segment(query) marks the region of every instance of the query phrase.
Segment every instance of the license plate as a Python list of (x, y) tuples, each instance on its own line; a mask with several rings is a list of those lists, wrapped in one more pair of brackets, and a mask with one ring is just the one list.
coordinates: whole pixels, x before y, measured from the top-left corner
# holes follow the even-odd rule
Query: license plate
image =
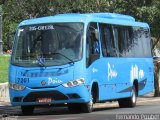
[(52, 99), (50, 98), (38, 98), (38, 102), (43, 103), (47, 103), (52, 101)]

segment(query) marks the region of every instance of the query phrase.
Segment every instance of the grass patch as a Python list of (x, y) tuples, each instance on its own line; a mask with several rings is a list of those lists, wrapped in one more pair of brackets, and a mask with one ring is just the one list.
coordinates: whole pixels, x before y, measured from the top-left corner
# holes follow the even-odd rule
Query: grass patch
[(6, 55), (8, 56), (4, 55), (0, 55), (0, 83), (3, 83), (8, 81), (8, 72), (9, 62), (10, 56)]

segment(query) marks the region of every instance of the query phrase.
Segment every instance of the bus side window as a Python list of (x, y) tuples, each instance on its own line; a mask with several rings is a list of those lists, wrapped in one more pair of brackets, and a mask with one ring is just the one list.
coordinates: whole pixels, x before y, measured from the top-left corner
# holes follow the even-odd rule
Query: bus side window
[(116, 56), (116, 52), (114, 38), (113, 33), (112, 26), (107, 24), (100, 24), (101, 36), (102, 49), (102, 53), (104, 57), (115, 57)]
[(98, 37), (97, 23), (90, 23), (89, 28), (88, 26), (87, 37), (86, 52), (87, 62), (87, 66), (88, 66), (96, 60), (99, 59), (100, 55), (100, 49)]
[(106, 36), (107, 32), (105, 32), (105, 28), (104, 30), (105, 24), (99, 24), (100, 28), (100, 35), (101, 43), (102, 53), (105, 58), (107, 55), (107, 51), (106, 38), (107, 34)]
[(106, 42), (107, 48), (107, 55), (111, 57), (115, 57), (116, 55), (115, 43), (113, 34), (113, 30), (111, 26), (108, 26), (106, 30), (105, 30), (107, 34), (106, 33), (107, 37), (106, 35), (106, 41), (107, 43)]
[(113, 27), (113, 31), (114, 41), (115, 48), (114, 49), (115, 52), (117, 57), (119, 57), (119, 45), (118, 47), (119, 43), (119, 38), (118, 27), (116, 26), (111, 26)]

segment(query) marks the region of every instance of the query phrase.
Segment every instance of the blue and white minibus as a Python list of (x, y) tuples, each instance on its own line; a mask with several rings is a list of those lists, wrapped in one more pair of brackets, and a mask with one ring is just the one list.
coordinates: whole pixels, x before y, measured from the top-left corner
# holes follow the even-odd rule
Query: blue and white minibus
[(147, 23), (136, 22), (134, 18), (130, 16), (112, 13), (88, 13), (84, 14), (72, 13), (70, 14), (59, 14), (54, 16), (44, 17), (27, 20), (22, 21), (19, 25), (15, 34), (9, 70), (9, 81), (10, 101), (13, 106), (21, 106), (22, 113), (26, 115), (33, 114), (35, 106), (44, 105), (60, 105), (64, 104), (67, 105), (69, 110), (73, 112), (76, 110), (80, 110), (82, 112), (92, 112), (94, 103), (100, 102), (117, 100), (120, 107), (134, 107), (136, 104), (137, 97), (148, 93), (154, 90), (154, 74), (153, 61), (151, 49), (151, 45), (152, 45), (149, 27)]

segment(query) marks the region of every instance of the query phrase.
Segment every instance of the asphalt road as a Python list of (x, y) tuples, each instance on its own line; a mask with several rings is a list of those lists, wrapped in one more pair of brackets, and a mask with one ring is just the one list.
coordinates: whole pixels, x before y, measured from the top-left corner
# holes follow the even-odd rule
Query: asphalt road
[(160, 118), (160, 104), (159, 100), (155, 100), (151, 101), (138, 101), (137, 106), (134, 108), (119, 108), (117, 102), (110, 103), (104, 104), (99, 104), (94, 106), (95, 110), (91, 113), (78, 113), (74, 114), (70, 113), (66, 107), (56, 107), (36, 108), (33, 116), (22, 116), (21, 112), (19, 107), (4, 106), (0, 106), (0, 118), (2, 118), (4, 120), (48, 120), (130, 120), (132, 117), (132, 120), (136, 120), (140, 119), (145, 120), (151, 120), (149, 119), (159, 120)]

